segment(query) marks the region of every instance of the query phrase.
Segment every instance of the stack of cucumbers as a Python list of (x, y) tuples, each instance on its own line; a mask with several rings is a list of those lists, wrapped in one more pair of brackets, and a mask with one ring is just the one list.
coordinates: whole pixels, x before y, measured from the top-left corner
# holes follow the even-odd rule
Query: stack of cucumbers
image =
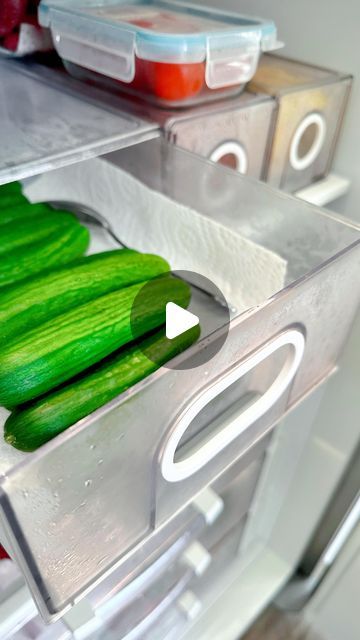
[(26, 278), (32, 277), (45, 269), (49, 269), (68, 264), (84, 255), (88, 248), (90, 239), (88, 230), (82, 226), (74, 215), (65, 211), (55, 211), (46, 204), (30, 204), (22, 194), (19, 182), (0, 187), (0, 258), (1, 262), (0, 279), (0, 290)]
[[(8, 443), (24, 451), (34, 450), (144, 378), (195, 341), (199, 331), (198, 326), (174, 340), (167, 340), (161, 328), (164, 324), (166, 303), (169, 299), (184, 307), (190, 302), (190, 288), (186, 283), (170, 276), (168, 263), (158, 256), (122, 249), (84, 257), (89, 241), (89, 233), (71, 213), (53, 211), (45, 205), (31, 205), (25, 201), (17, 182), (0, 188), (0, 259), (2, 268), (0, 278), (0, 404), (12, 412), (5, 425), (5, 438)], [(148, 296), (142, 295), (135, 322), (131, 315), (133, 303), (148, 280), (154, 280)]]

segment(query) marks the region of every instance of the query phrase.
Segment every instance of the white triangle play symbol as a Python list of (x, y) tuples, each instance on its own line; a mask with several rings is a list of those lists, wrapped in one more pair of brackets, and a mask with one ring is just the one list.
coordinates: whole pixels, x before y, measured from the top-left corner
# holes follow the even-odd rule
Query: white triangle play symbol
[(166, 304), (166, 338), (171, 340), (199, 324), (199, 318), (195, 315), (174, 303), (170, 302)]

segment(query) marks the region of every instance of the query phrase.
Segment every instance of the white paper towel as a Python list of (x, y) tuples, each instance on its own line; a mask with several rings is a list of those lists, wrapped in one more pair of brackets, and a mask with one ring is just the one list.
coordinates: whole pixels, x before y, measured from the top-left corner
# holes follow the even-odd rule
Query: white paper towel
[(97, 158), (45, 174), (40, 178), (29, 183), (25, 190), (31, 201), (52, 200), (72, 200), (89, 205), (108, 219), (116, 233), (125, 244), (140, 251), (158, 253), (168, 260), (173, 270), (190, 270), (204, 275), (218, 286), (230, 304), (240, 312), (262, 303), (283, 287), (286, 273), (286, 261), (276, 254), (246, 238), (226, 226), (151, 189), (128, 173), (105, 160)]

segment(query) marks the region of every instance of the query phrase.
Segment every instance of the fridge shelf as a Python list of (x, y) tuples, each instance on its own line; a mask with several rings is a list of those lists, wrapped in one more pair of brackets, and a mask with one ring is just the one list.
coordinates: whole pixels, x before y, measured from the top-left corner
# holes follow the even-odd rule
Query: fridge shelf
[(0, 99), (0, 184), (28, 177), (105, 153), (158, 136), (158, 125), (134, 115), (125, 113), (115, 108), (106, 94), (93, 88), (90, 92), (84, 87), (82, 93), (78, 87), (75, 91), (65, 74), (34, 63), (2, 59), (0, 63), (1, 90)]

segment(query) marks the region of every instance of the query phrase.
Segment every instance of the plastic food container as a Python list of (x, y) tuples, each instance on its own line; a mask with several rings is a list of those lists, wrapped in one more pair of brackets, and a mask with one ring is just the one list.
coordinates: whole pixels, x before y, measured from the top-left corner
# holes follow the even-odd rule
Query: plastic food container
[(260, 53), (278, 48), (276, 29), (273, 22), (212, 9), (206, 9), (188, 3), (145, 0), (102, 0), (43, 0), (40, 6), (39, 19), (42, 25), (50, 28), (56, 49), (70, 72), (85, 79), (107, 84), (118, 83), (119, 89), (138, 94), (151, 101), (162, 105), (181, 106), (240, 92), (256, 71)]

